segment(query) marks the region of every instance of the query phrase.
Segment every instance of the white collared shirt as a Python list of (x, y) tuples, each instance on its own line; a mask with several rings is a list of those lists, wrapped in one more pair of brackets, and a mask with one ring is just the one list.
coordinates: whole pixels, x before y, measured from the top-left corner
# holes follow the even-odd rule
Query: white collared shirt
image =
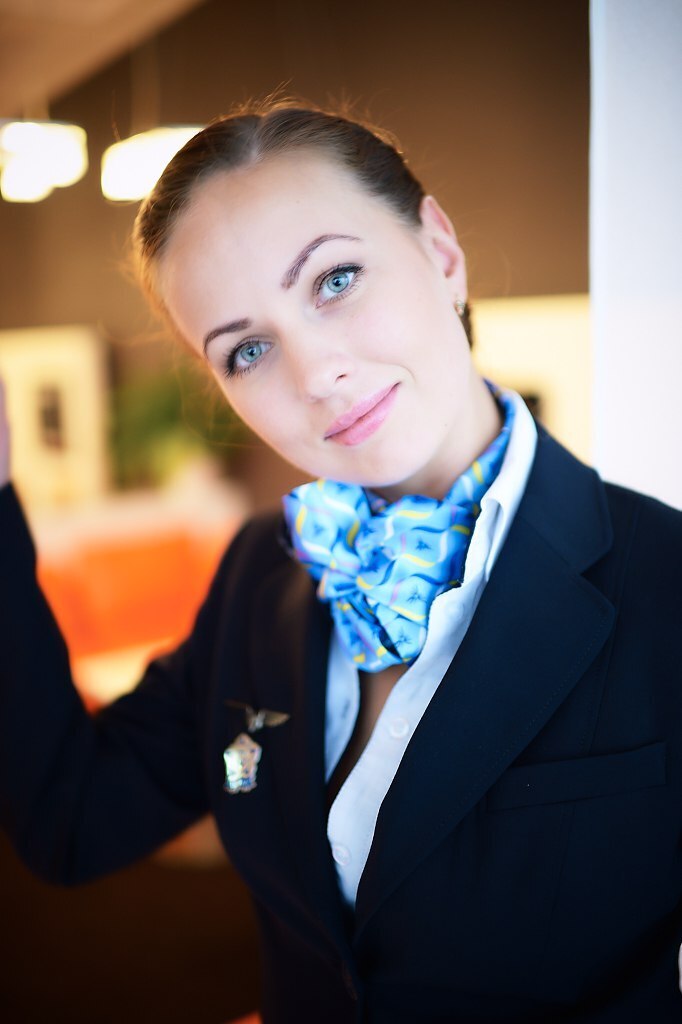
[[(512, 431), (500, 471), (481, 501), (481, 513), (477, 519), (467, 555), (462, 586), (439, 595), (431, 606), (426, 640), (421, 653), (394, 686), (379, 716), (368, 743), (334, 800), (328, 817), (327, 832), (342, 895), (348, 904), (354, 907), (359, 882), (369, 854), (379, 810), (393, 780), (412, 735), (441, 682), (466, 633), (523, 494), (535, 453), (537, 433), (533, 420), (521, 397), (507, 390), (516, 410)], [(360, 707), (360, 688), (358, 670), (347, 656), (334, 629), (328, 658), (325, 748), (326, 776), (329, 780), (353, 733)]]

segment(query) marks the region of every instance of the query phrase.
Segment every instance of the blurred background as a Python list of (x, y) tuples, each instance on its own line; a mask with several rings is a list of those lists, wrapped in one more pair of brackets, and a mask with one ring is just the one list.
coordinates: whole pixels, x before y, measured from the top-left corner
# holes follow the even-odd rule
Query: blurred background
[[(424, 0), (418, 4), (375, 0), (343, 7), (306, 0), (245, 4), (215, 0), (0, 0), (0, 373), (6, 380), (14, 440), (13, 474), (37, 541), (41, 578), (69, 643), (75, 680), (88, 706), (95, 708), (133, 685), (149, 656), (184, 636), (226, 541), (246, 514), (277, 501), (301, 476), (264, 449), (233, 417), (209, 379), (150, 315), (128, 268), (128, 240), (138, 202), (104, 197), (101, 161), (111, 146), (159, 127), (199, 127), (234, 103), (279, 89), (323, 105), (353, 99), (359, 112), (396, 133), (418, 177), (452, 216), (468, 258), (478, 366), (486, 375), (521, 392), (542, 421), (579, 457), (607, 468), (625, 424), (650, 421), (649, 408), (664, 405), (655, 391), (635, 416), (623, 413), (612, 445), (609, 387), (631, 404), (648, 371), (665, 381), (679, 352), (679, 285), (673, 311), (661, 303), (675, 329), (661, 354), (647, 337), (649, 368), (610, 355), (596, 360), (590, 308), (588, 264), (612, 266), (614, 247), (632, 269), (634, 282), (612, 284), (628, 301), (641, 299), (641, 276), (617, 233), (595, 243), (594, 224), (604, 225), (604, 210), (622, 226), (623, 216), (609, 205), (614, 180), (605, 172), (590, 181), (590, 116), (607, 130), (618, 119), (590, 85), (590, 12), (587, 0)], [(0, 1019), (9, 1021), (225, 1021), (257, 1006), (257, 955), (253, 920), (244, 891), (224, 861), (206, 821), (146, 863), (72, 894), (56, 892), (31, 879), (1, 842)], [(44, 173), (57, 159), (35, 141), (39, 169), (15, 174), (19, 159), (3, 129), (16, 122), (73, 124), (88, 164), (51, 189)], [(607, 1), (592, 11), (592, 57), (606, 51), (604, 18), (615, 9)], [(679, 427), (679, 401), (657, 431), (667, 437)], [(636, 37), (625, 44), (623, 69), (640, 45)], [(613, 384), (626, 363), (636, 377)], [(17, 194), (31, 179), (34, 200)], [(677, 18), (678, 3), (659, 0)], [(608, 312), (606, 301), (599, 308), (603, 331)], [(637, 118), (640, 140), (650, 122)], [(631, 211), (627, 191), (619, 199)]]

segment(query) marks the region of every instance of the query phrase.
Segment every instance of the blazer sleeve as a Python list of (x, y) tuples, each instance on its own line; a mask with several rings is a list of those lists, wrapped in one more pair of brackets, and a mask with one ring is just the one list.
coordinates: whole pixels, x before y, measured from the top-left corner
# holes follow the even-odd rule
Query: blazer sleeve
[(34, 545), (14, 489), (10, 483), (0, 490), (0, 822), (26, 866), (47, 880), (67, 885), (87, 880), (123, 866), (147, 854), (205, 813), (208, 805), (202, 760), (201, 714), (213, 647), (223, 578), (229, 554), (225, 556), (188, 639), (172, 653), (150, 663), (137, 689), (91, 717), (73, 686), (66, 644), (36, 579)]

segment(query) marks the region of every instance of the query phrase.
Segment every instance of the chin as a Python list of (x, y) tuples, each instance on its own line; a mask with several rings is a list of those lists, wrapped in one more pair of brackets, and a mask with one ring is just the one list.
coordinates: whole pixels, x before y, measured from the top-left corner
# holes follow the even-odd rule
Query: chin
[(352, 481), (372, 490), (380, 492), (384, 490), (399, 490), (406, 494), (413, 493), (419, 493), (419, 482), (425, 478), (426, 464), (422, 461), (406, 464), (405, 459), (400, 459), (392, 465), (386, 460), (382, 461), (381, 465), (375, 469), (365, 472)]
[(360, 446), (347, 449), (348, 455), (344, 458), (321, 461), (316, 463), (311, 459), (307, 465), (288, 460), (303, 472), (314, 478), (324, 478), (344, 483), (356, 485), (380, 492), (384, 489), (404, 489), (404, 493), (418, 493), (411, 485), (411, 481), (418, 482), (425, 478), (430, 459), (428, 453), (406, 452), (403, 447), (397, 451), (395, 445), (381, 445), (369, 450), (369, 446), (363, 450)]

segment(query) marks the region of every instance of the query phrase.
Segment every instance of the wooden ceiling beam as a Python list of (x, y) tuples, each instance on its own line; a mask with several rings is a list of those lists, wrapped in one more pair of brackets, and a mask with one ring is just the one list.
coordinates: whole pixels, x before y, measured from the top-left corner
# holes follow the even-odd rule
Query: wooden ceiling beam
[(52, 102), (183, 15), (205, 0), (0, 0), (0, 117), (21, 117)]

